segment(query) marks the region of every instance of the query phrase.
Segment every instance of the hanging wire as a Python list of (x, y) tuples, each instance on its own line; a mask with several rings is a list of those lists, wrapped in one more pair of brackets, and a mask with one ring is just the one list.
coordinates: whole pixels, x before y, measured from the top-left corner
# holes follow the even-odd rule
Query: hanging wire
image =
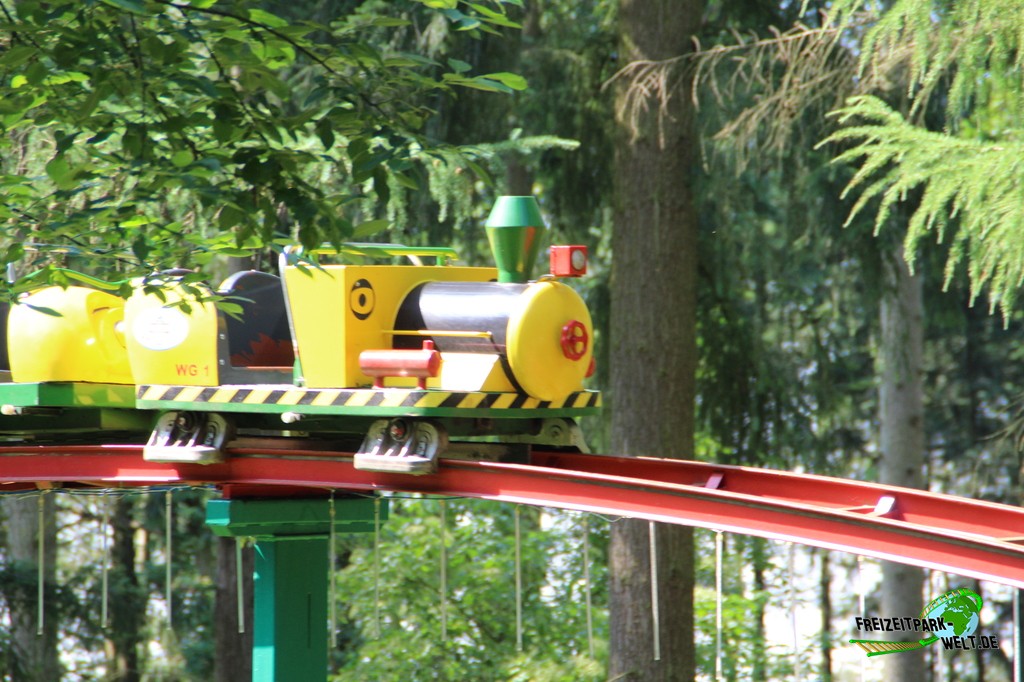
[(1018, 588), (1013, 590), (1012, 602), (1013, 618), (1013, 682), (1022, 682), (1021, 640), (1021, 608), (1022, 590)]
[(165, 584), (165, 592), (167, 608), (167, 627), (170, 631), (173, 625), (172, 590), (172, 551), (173, 547), (172, 538), (173, 525), (172, 504), (172, 490), (167, 490), (165, 494), (166, 543), (166, 561)]
[(236, 599), (238, 630), (238, 634), (245, 634), (245, 616), (244, 573), (243, 550), (244, 538), (235, 537), (236, 584)]
[(723, 534), (721, 530), (715, 530), (715, 557), (716, 565), (715, 569), (716, 591), (716, 645), (715, 678), (717, 682), (722, 681), (723, 663), (722, 657), (723, 649), (723, 611), (722, 590)]
[(48, 495), (64, 495), (72, 497), (94, 497), (98, 494), (119, 497), (124, 497), (136, 495), (147, 495), (166, 492), (167, 490), (180, 491), (188, 490), (210, 492), (216, 492), (216, 487), (211, 485), (182, 484), (173, 486), (162, 485), (158, 486), (135, 486), (131, 488), (97, 488), (81, 489), (53, 488), (42, 491), (38, 489), (10, 491), (0, 491), (0, 498), (7, 499), (20, 499), (35, 498), (42, 492)]
[[(933, 651), (931, 646), (924, 650), (925, 664), (929, 670), (935, 669), (939, 665), (939, 661), (937, 652)], [(925, 589), (927, 595), (935, 594), (935, 571), (929, 569), (925, 569)], [(861, 678), (861, 682), (863, 682), (864, 675), (863, 670), (863, 665), (862, 663)], [(1017, 678), (1013, 678), (1013, 682), (1021, 682)], [(1020, 657), (1015, 654), (1014, 661)], [(1014, 648), (1015, 653), (1020, 649)]]
[(102, 526), (101, 530), (103, 562), (102, 571), (102, 592), (101, 615), (101, 628), (105, 630), (108, 628), (109, 598), (109, 579), (110, 551), (108, 535), (109, 531), (109, 499), (105, 494), (101, 497), (102, 503)]
[(45, 490), (38, 495), (37, 510), (37, 567), (38, 571), (37, 580), (37, 636), (42, 636), (44, 632), (45, 604), (45, 563), (44, 551), (45, 547), (44, 526)]
[(336, 585), (335, 576), (336, 554), (335, 511), (334, 491), (332, 489), (329, 501), (329, 535), (328, 558), (328, 579), (329, 619), (328, 626), (330, 630), (330, 639), (333, 648), (338, 648), (338, 643), (336, 603)]
[(520, 517), (521, 509), (521, 505), (516, 505), (514, 509), (515, 556), (515, 600), (516, 622), (516, 648), (517, 652), (523, 652), (522, 604), (522, 575), (521, 552), (521, 522)]
[(380, 600), (380, 553), (381, 531), (380, 517), (381, 507), (381, 501), (379, 497), (374, 497), (374, 622), (375, 626), (374, 631), (376, 640), (381, 637)]
[(445, 532), (446, 528), (446, 501), (441, 499), (440, 504), (440, 608), (442, 640), (443, 644), (447, 642), (447, 557)]
[[(215, 487), (207, 485), (180, 485), (172, 487), (160, 486), (141, 486), (130, 489), (119, 488), (79, 490), (71, 489), (0, 492), (0, 497), (7, 499), (27, 499), (33, 497), (37, 498), (37, 627), (36, 634), (41, 637), (44, 633), (45, 620), (45, 500), (47, 495), (54, 493), (72, 496), (94, 496), (99, 494), (104, 501), (102, 512), (103, 516), (103, 524), (101, 544), (104, 557), (101, 581), (102, 602), (101, 609), (101, 627), (105, 629), (109, 626), (109, 570), (111, 555), (109, 532), (110, 498), (119, 496), (144, 495), (164, 492), (167, 499), (166, 508), (170, 509), (172, 493), (177, 490), (194, 490), (213, 491)], [(173, 516), (168, 513), (167, 530), (167, 548), (168, 564), (166, 568), (166, 585), (165, 595), (168, 605), (168, 627), (171, 623), (171, 564), (172, 554), (171, 533)]]
[[(856, 580), (859, 608), (859, 612), (862, 616), (866, 614), (865, 605), (866, 600), (863, 569), (863, 556), (859, 555), (856, 558)], [(865, 658), (861, 658), (860, 663), (860, 682), (864, 682), (866, 674), (866, 665)]]
[(586, 604), (586, 617), (587, 627), (588, 649), (589, 655), (592, 660), (595, 656), (594, 645), (592, 611), (592, 590), (590, 572), (590, 541), (589, 518), (586, 514), (583, 518), (583, 566)]
[(653, 636), (653, 657), (655, 661), (661, 661), (660, 630), (660, 619), (658, 585), (657, 558), (657, 543), (655, 522), (651, 521), (649, 525), (649, 549), (651, 593)]
[(789, 544), (788, 560), (790, 611), (790, 617), (793, 641), (794, 671), (794, 681), (799, 682), (802, 680), (802, 668), (800, 658), (799, 638), (795, 582), (796, 580), (795, 560), (796, 546), (794, 542)]
[[(110, 496), (165, 493), (166, 531), (166, 550), (165, 597), (167, 604), (167, 627), (171, 628), (173, 621), (172, 597), (173, 575), (173, 491), (178, 490), (213, 490), (211, 486), (184, 485), (171, 487), (161, 486), (86, 491), (62, 490), (57, 492), (72, 495), (94, 495), (99, 492), (104, 498), (103, 513), (104, 532), (102, 540), (104, 557), (102, 580), (103, 600), (101, 621), (104, 628), (108, 626), (110, 542), (109, 532)], [(442, 641), (447, 641), (447, 499), (465, 499), (453, 496), (441, 499), (440, 529), (440, 605)], [(654, 521), (649, 523), (650, 540), (652, 619), (654, 631), (654, 660), (661, 661), (659, 589), (657, 561), (657, 541)], [(584, 578), (586, 585), (586, 609), (588, 649), (592, 658), (595, 654), (593, 630), (590, 557), (589, 516), (584, 518)], [(380, 595), (380, 498), (375, 496), (374, 510), (375, 631), (378, 638), (381, 634)], [(42, 635), (43, 625), (44, 594), (43, 567), (44, 540), (42, 533), (44, 497), (49, 491), (24, 493), (2, 493), (7, 496), (22, 497), (35, 494), (39, 499), (40, 519), (39, 550), (40, 578), (39, 593), (38, 634)], [(243, 550), (245, 539), (239, 537), (236, 541), (236, 583), (239, 635), (246, 632), (243, 561)], [(521, 563), (521, 530), (520, 507), (516, 507), (517, 537), (517, 591), (520, 595), (517, 599), (517, 649), (521, 652), (523, 645)], [(331, 533), (334, 533), (334, 507), (332, 493), (331, 508)], [(424, 499), (419, 496), (395, 495), (394, 499)], [(621, 517), (610, 517), (597, 514), (599, 518), (612, 522)], [(333, 578), (330, 586), (332, 591), (336, 588)], [(331, 613), (332, 625), (335, 621), (335, 614)], [(336, 600), (331, 598), (333, 612)], [(332, 552), (336, 549), (332, 536)]]

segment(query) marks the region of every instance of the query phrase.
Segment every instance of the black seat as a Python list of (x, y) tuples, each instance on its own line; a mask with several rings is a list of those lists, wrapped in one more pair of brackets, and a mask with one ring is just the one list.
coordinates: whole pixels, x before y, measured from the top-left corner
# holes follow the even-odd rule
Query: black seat
[(232, 275), (222, 284), (218, 294), (233, 297), (232, 303), (240, 305), (243, 310), (239, 317), (225, 314), (230, 364), (234, 367), (261, 367), (290, 368), (294, 362), (294, 352), (281, 282), (277, 276), (257, 271), (244, 271)]

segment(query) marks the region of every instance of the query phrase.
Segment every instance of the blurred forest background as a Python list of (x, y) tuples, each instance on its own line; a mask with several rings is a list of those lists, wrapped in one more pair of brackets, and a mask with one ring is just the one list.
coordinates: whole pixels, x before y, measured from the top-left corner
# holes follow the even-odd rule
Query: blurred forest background
[[(68, 283), (84, 272), (125, 293), (129, 278), (169, 266), (197, 268), (212, 281), (239, 267), (272, 268), (283, 245), (370, 239), (455, 247), (467, 264), (489, 262), (482, 224), (497, 194), (535, 194), (548, 221), (550, 243), (587, 243), (591, 274), (578, 283), (598, 324), (596, 387), (604, 391), (608, 418), (584, 425), (594, 452), (681, 457), (886, 482), (1012, 504), (1020, 503), (1021, 314), (1015, 294), (1024, 271), (1021, 148), (1024, 8), (1010, 0), (805, 0), (221, 0), (0, 0), (0, 258), (16, 278), (3, 289), (11, 299), (43, 282)], [(666, 661), (651, 661), (648, 631), (624, 632), (623, 608), (649, 609), (646, 523), (449, 499), (443, 530), (438, 500), (395, 497), (380, 538), (347, 536), (336, 560), (339, 618), (330, 679), (643, 680), (1010, 680), (1013, 592), (952, 576), (708, 530), (665, 530), (664, 570), (681, 594), (665, 596)], [(125, 492), (0, 497), (0, 675), (9, 680), (243, 680), (250, 640), (238, 632), (235, 543), (214, 538), (204, 525), (204, 505), (214, 490)], [(855, 615), (916, 615), (925, 601), (961, 585), (984, 596), (981, 631), (1005, 643), (996, 651), (922, 652), (867, 661), (847, 644)], [(517, 514), (525, 582), (523, 643), (517, 644), (512, 579)], [(447, 638), (441, 639), (440, 538), (447, 541)], [(722, 626), (716, 626), (716, 540), (722, 541)], [(44, 579), (43, 626), (37, 621), (39, 578)]]

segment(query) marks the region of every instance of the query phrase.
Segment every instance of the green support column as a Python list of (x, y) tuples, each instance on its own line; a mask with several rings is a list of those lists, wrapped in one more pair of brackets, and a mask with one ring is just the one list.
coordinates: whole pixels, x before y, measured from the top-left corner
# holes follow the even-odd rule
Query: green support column
[(327, 596), (328, 590), (327, 541), (323, 539), (259, 540), (255, 546), (254, 597), (253, 682), (266, 682), (289, 680), (324, 680), (327, 672)]
[[(329, 499), (303, 499), (299, 500), (211, 500), (207, 507), (207, 523), (216, 535), (255, 538), (253, 682), (326, 679), (328, 644), (327, 616), (328, 610), (328, 541), (331, 512)], [(334, 500), (335, 533), (370, 532), (374, 530), (375, 500), (366, 498), (346, 498)], [(381, 503), (381, 521), (386, 517), (386, 505)]]

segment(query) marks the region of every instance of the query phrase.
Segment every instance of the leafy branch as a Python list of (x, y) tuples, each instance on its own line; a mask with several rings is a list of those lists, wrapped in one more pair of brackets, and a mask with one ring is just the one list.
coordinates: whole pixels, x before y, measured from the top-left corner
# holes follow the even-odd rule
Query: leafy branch
[(623, 67), (605, 86), (622, 80), (627, 90), (616, 114), (638, 132), (642, 115), (655, 105), (663, 117), (673, 96), (684, 96), (677, 88), (691, 74), (689, 96), (696, 107), (710, 100), (727, 118), (712, 133), (714, 141), (727, 146), (736, 159), (738, 171), (757, 158), (779, 156), (794, 144), (800, 144), (799, 135), (808, 128), (803, 121), (823, 118), (827, 112), (841, 105), (847, 97), (859, 93), (891, 91), (895, 73), (901, 69), (910, 55), (903, 49), (895, 49), (865, 68), (860, 65), (844, 39), (863, 28), (866, 17), (860, 14), (841, 25), (829, 22), (816, 27), (799, 23), (784, 31), (769, 26), (769, 36), (731, 32), (732, 42), (722, 42), (707, 48), (695, 42), (695, 52), (660, 61), (638, 60)]
[(973, 299), (986, 287), (993, 291), (992, 306), (998, 305), (1006, 317), (1017, 300), (1019, 290), (1024, 280), (1024, 143), (1008, 139), (997, 143), (961, 138), (917, 127), (876, 97), (864, 96), (851, 99), (846, 106), (834, 113), (843, 127), (821, 143), (853, 144), (834, 160), (859, 166), (843, 195), (858, 194), (847, 223), (878, 199), (875, 219), (876, 231), (885, 223), (898, 203), (903, 202), (912, 191), (921, 191), (921, 199), (911, 217), (905, 244), (907, 261), (913, 266), (916, 250), (924, 238), (933, 233), (936, 240), (953, 239), (945, 273), (947, 287), (960, 264), (967, 262)]
[[(430, 158), (453, 159), (463, 150), (429, 141), (426, 132), (436, 101), (461, 87), (508, 93), (526, 87), (524, 79), (508, 72), (471, 76), (457, 59), (453, 74), (426, 56), (387, 53), (374, 38), (374, 31), (408, 23), (408, 18), (363, 9), (328, 26), (305, 21), (295, 25), (267, 10), (236, 3), (222, 9), (209, 0), (105, 0), (97, 2), (22, 0), (12, 8), (0, 3), (0, 40), (12, 46), (0, 53), (0, 145), (16, 152), (0, 156), (0, 221), (12, 228), (0, 247), (7, 263), (20, 253), (15, 235), (31, 229), (34, 241), (99, 253), (132, 253), (115, 264), (122, 273), (143, 272), (152, 267), (190, 267), (208, 260), (210, 252), (233, 253), (287, 236), (308, 246), (345, 240), (355, 228), (346, 214), (374, 214), (389, 202), (389, 177), (408, 189), (410, 165)], [(460, 0), (428, 0), (420, 9), (471, 30), (515, 26), (503, 12), (519, 0), (501, 0), (489, 6)], [(72, 243), (72, 235), (90, 235)]]

